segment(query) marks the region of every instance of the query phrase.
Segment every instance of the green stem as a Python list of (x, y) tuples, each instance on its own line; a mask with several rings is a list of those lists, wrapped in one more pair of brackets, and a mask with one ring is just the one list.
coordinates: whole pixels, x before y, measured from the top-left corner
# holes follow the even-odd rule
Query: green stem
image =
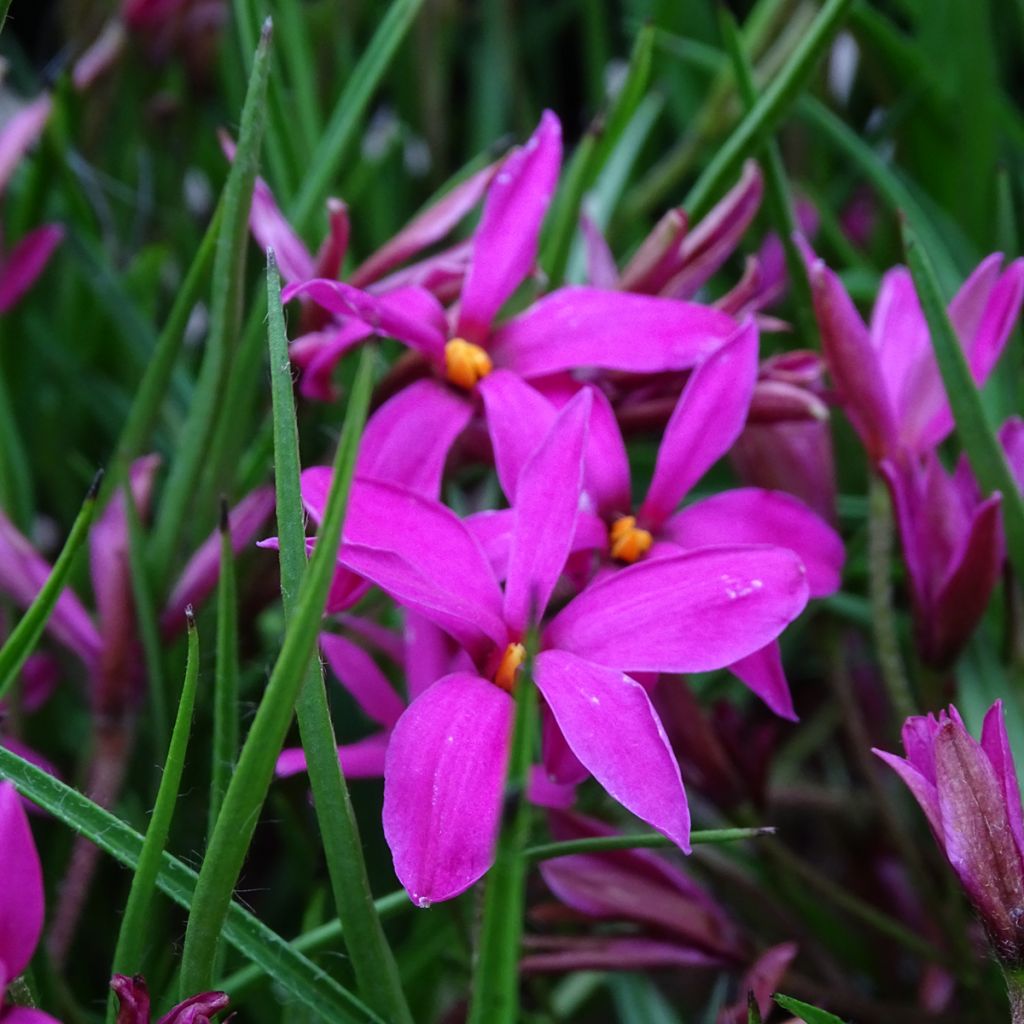
[(0, 700), (6, 695), (15, 681), (25, 662), (37, 645), (49, 618), (66, 583), (78, 551), (87, 538), (95, 511), (97, 494), (102, 478), (102, 470), (92, 483), (68, 537), (49, 576), (34, 600), (0, 649)]
[[(523, 926), (527, 861), (523, 855), (530, 832), (531, 808), (526, 796), (528, 775), (533, 753), (536, 711), (536, 690), (532, 680), (532, 658), (518, 678), (515, 712), (506, 781), (506, 819), (500, 834), (494, 863), (487, 875), (482, 926), (467, 1019), (468, 1024), (515, 1024), (519, 1019), (519, 982), (518, 969)], [(531, 653), (536, 645), (528, 644)]]
[(901, 722), (915, 713), (915, 703), (900, 651), (891, 579), (891, 565), (893, 553), (893, 518), (889, 495), (881, 479), (873, 475), (869, 484), (868, 556), (869, 564), (869, 588), (873, 630), (880, 668), (894, 715)]
[[(373, 902), (358, 826), (341, 766), (319, 659), (312, 659), (295, 706), (336, 908), (345, 931), (347, 947), (363, 997), (389, 1019), (409, 1024), (413, 1021), (402, 991), (398, 969)], [(287, 624), (297, 612), (296, 599), (307, 568), (305, 522), (300, 487), (299, 449), (290, 361), (276, 264), (272, 250), (268, 253), (267, 280), (268, 330), (275, 441), (275, 472), (282, 600)]]
[(1024, 1024), (1024, 970), (1007, 967), (1004, 967), (1003, 972), (1006, 983), (1011, 1010), (1011, 1024)]
[[(523, 857), (530, 863), (577, 854), (590, 854), (608, 851), (641, 848), (676, 848), (675, 842), (659, 833), (595, 837), (537, 845), (523, 850)], [(757, 838), (775, 834), (775, 828), (770, 826), (699, 830), (691, 833), (690, 840), (692, 845), (709, 844), (722, 844)]]
[[(141, 971), (144, 948), (151, 937), (147, 933), (149, 913), (180, 787), (191, 728), (198, 678), (199, 654), (198, 634), (190, 608), (188, 612), (188, 650), (185, 676), (172, 735), (156, 800), (133, 877), (116, 945), (111, 972), (131, 975)], [(117, 1017), (116, 999), (111, 991), (108, 1001), (107, 1021), (112, 1024)]]
[(372, 350), (366, 347), (362, 354), (333, 468), (333, 482), (314, 553), (302, 583), (295, 612), (286, 629), (283, 645), (238, 761), (199, 874), (193, 907), (187, 926), (182, 960), (181, 983), (183, 994), (208, 990), (212, 982), (215, 950), (231, 897), (272, 779), (274, 765), (292, 719), (295, 703), (316, 645), (322, 614), (335, 567), (337, 550), (359, 441), (369, 404)]

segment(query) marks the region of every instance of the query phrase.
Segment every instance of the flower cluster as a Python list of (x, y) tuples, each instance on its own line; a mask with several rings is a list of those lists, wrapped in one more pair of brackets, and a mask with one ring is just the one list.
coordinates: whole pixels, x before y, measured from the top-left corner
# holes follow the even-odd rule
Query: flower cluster
[[(299, 271), (325, 266), (297, 245), (267, 192), (253, 209), (253, 232), (287, 251), (285, 300), (302, 299), (302, 334), (293, 344), (307, 396), (328, 395), (324, 372), (345, 350), (374, 336), (394, 337), (415, 352), (415, 367), (371, 416), (362, 441), (329, 608), (343, 629), (324, 633), (322, 649), (341, 680), (383, 732), (341, 749), (342, 764), (354, 774), (385, 774), (383, 825), (400, 879), (418, 906), (453, 897), (481, 878), (491, 862), (498, 830), (516, 691), (534, 634), (530, 679), (540, 694), (544, 780), (568, 790), (591, 776), (620, 804), (688, 851), (690, 818), (680, 770), (650, 695), (677, 674), (729, 669), (781, 717), (796, 718), (777, 640), (810, 598), (837, 590), (844, 551), (834, 530), (795, 495), (745, 486), (687, 502), (687, 497), (743, 433), (760, 383), (756, 288), (709, 306), (692, 298), (728, 256), (758, 206), (761, 176), (754, 166), (707, 221), (689, 233), (678, 215), (660, 224), (622, 275), (591, 269), (592, 285), (571, 285), (537, 296), (535, 272), (541, 224), (557, 182), (561, 156), (560, 123), (547, 112), (529, 141), (423, 214), (390, 245), (394, 259), (408, 258), (444, 234), (482, 196), (482, 215), (469, 241), (382, 280), (391, 258), (372, 258), (346, 282), (324, 276), (295, 281)], [(647, 492), (637, 499), (620, 423), (643, 404), (663, 408), (661, 440)], [(505, 502), (498, 508), (465, 491), (461, 515), (439, 500), (445, 479), (479, 462), (493, 465)], [(382, 636), (379, 624), (351, 611), (372, 584), (404, 611), (404, 629)], [(314, 523), (322, 518), (331, 471), (313, 466), (302, 475), (303, 500)], [(364, 646), (367, 642), (407, 669), (407, 706)], [(345, 234), (334, 221), (330, 262), (336, 271)], [(302, 769), (301, 751), (284, 751), (280, 774)]]

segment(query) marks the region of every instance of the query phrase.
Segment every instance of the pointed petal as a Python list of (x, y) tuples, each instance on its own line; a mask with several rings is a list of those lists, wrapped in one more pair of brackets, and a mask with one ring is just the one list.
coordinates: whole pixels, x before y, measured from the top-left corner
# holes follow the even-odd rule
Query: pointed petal
[(1020, 789), (1013, 754), (1006, 729), (1001, 700), (997, 700), (985, 715), (980, 743), (982, 748), (992, 765), (1003, 791), (1003, 797), (1017, 849), (1024, 858), (1024, 812), (1022, 808)]
[(754, 320), (747, 320), (733, 337), (713, 353), (696, 368), (683, 391), (666, 428), (659, 450), (651, 484), (640, 512), (640, 522), (655, 529), (668, 518), (691, 488), (717, 460), (726, 453), (743, 429), (757, 376), (758, 334)]
[(379, 280), (386, 273), (446, 236), (480, 200), (502, 162), (495, 162), (475, 173), (454, 187), (439, 200), (425, 209), (353, 272), (351, 279), (353, 286), (364, 287)]
[(660, 722), (643, 687), (621, 672), (600, 667), (565, 651), (547, 650), (537, 655), (534, 672), (536, 683), (573, 753), (615, 800), (689, 852), (690, 817), (679, 769)]
[(367, 424), (361, 440), (356, 472), (359, 476), (397, 484), (430, 499), (438, 499), (446, 460), (453, 444), (472, 418), (473, 406), (467, 398), (435, 380), (428, 379), (416, 382), (400, 391), (374, 412)]
[(573, 752), (547, 706), (542, 706), (541, 753), (543, 772), (553, 785), (573, 787), (584, 781), (590, 774)]
[(925, 777), (914, 764), (894, 754), (872, 748), (872, 752), (896, 772), (907, 786), (925, 814), (936, 837), (941, 843), (942, 829), (941, 814), (936, 786)]
[(579, 508), (583, 474), (583, 462), (592, 398), (588, 389), (579, 393), (557, 416), (547, 436), (522, 471), (517, 486), (514, 509), (515, 515), (504, 598), (505, 620), (511, 630), (521, 635), (531, 620), (539, 622), (570, 553)]
[(31, 959), (41, 934), (44, 915), (44, 899), (41, 867), (25, 811), (15, 788), (9, 782), (0, 782), (0, 878), (4, 879), (0, 891), (0, 979), (11, 980), (23, 972)]
[(496, 365), (506, 367), (528, 378), (584, 367), (615, 369), (640, 373), (692, 368), (736, 331), (736, 322), (730, 316), (706, 306), (662, 298), (574, 286), (552, 292), (497, 329), (489, 350)]
[[(345, 778), (379, 778), (383, 776), (387, 749), (390, 739), (390, 731), (377, 733), (352, 743), (338, 746), (338, 756)], [(307, 764), (305, 753), (302, 748), (286, 748), (279, 754), (275, 767), (276, 777), (283, 778), (306, 772)]]
[(798, 717), (793, 706), (792, 697), (782, 664), (779, 646), (774, 641), (761, 649), (730, 665), (729, 670), (735, 675), (775, 713), (781, 717), (796, 722)]
[(52, 107), (52, 100), (49, 94), (43, 93), (35, 99), (21, 106), (6, 122), (0, 132), (0, 194), (2, 194), (21, 159), (40, 136), (49, 117)]
[(480, 223), (475, 231), (473, 255), (462, 291), (456, 334), (472, 342), (483, 345), (499, 310), (531, 271), (535, 262), (540, 228), (555, 188), (561, 163), (561, 125), (552, 111), (545, 111), (535, 132), (523, 147), (510, 153), (489, 186)]
[(490, 682), (470, 674), (453, 674), (441, 679), (412, 703), (394, 730), (387, 755), (383, 815), (384, 832), (393, 855), (396, 873), (415, 904), (422, 907), (460, 894), (484, 874), (492, 862), (502, 802), (514, 703), (508, 694)]
[(355, 317), (368, 325), (379, 335), (395, 338), (424, 355), (436, 366), (444, 367), (444, 349), (447, 333), (444, 311), (433, 295), (423, 289), (412, 287), (391, 292), (384, 296), (375, 296), (339, 281), (323, 279), (314, 279), (284, 288), (281, 300), (286, 303), (301, 295), (307, 296), (327, 311), (346, 318)]
[(585, 488), (596, 509), (606, 517), (629, 514), (632, 506), (630, 468), (624, 441), (611, 404), (603, 392), (596, 388), (590, 388), (593, 398), (584, 471)]
[(408, 697), (411, 702), (442, 677), (457, 672), (473, 672), (473, 665), (469, 657), (446, 632), (424, 617), (408, 611), (405, 615), (405, 639), (404, 658)]
[[(0, 590), (21, 608), (28, 608), (49, 576), (52, 569), (0, 510)], [(80, 658), (87, 667), (93, 668), (98, 660), (102, 641), (89, 615), (73, 591), (66, 587), (58, 599), (46, 627), (52, 635)]]
[(360, 343), (373, 336), (373, 330), (360, 320), (348, 319), (341, 325), (303, 335), (293, 340), (289, 348), (289, 353), (293, 363), (301, 368), (300, 391), (304, 397), (321, 401), (331, 401), (337, 398), (333, 380), (333, 369), (346, 353)]
[(447, 631), (476, 656), (493, 644), (503, 647), (507, 642), (500, 591), (484, 552), (461, 520), (450, 509), (396, 486), (359, 479), (352, 489), (339, 559), (345, 567), (380, 586), (399, 603), (422, 615)]
[(877, 354), (867, 331), (849, 296), (836, 275), (820, 260), (813, 260), (809, 267), (816, 316), (822, 336), (823, 349), (831, 374), (847, 415), (860, 436), (872, 459), (877, 460), (885, 456), (897, 442), (897, 426)]
[(711, 548), (634, 564), (587, 588), (558, 614), (546, 632), (547, 646), (570, 651), (599, 664), (627, 671), (683, 672), (707, 671), (725, 666), (763, 647), (800, 613), (807, 599), (806, 573), (793, 552), (775, 547), (750, 547)]
[(394, 724), (404, 711), (404, 703), (388, 679), (365, 650), (342, 635), (322, 632), (320, 639), (320, 647), (327, 662), (337, 679), (353, 697), (365, 713), (376, 722), (386, 727)]
[(519, 968), (522, 973), (585, 971), (646, 970), (664, 968), (683, 968), (725, 966), (723, 959), (675, 943), (640, 937), (611, 938), (602, 936), (591, 938), (562, 938), (550, 940), (558, 946), (550, 951), (528, 951), (520, 961)]
[(350, 224), (347, 205), (343, 201), (336, 198), (329, 198), (327, 202), (328, 224), (328, 232), (315, 258), (313, 271), (309, 276), (324, 278), (335, 278), (339, 276), (348, 247), (350, 231)]
[[(211, 533), (190, 559), (174, 587), (161, 617), (161, 626), (165, 636), (185, 628), (185, 608), (191, 604), (196, 610), (200, 607), (216, 586), (220, 574), (221, 538), (219, 529)], [(236, 557), (251, 544), (259, 529), (265, 522), (276, 505), (273, 488), (266, 486), (254, 490), (229, 511), (229, 527), (232, 550)]]
[(619, 283), (619, 276), (614, 256), (598, 224), (584, 212), (579, 220), (585, 248), (587, 282), (592, 286), (604, 289), (615, 289)]
[(557, 415), (557, 409), (551, 402), (516, 374), (497, 369), (481, 381), (477, 388), (483, 400), (498, 478), (509, 504), (515, 504), (516, 489), (521, 471), (547, 435)]
[(0, 313), (4, 313), (13, 307), (42, 273), (53, 252), (64, 238), (64, 228), (59, 225), (46, 225), (32, 231), (20, 240), (11, 252), (6, 255), (0, 267)]
[(810, 596), (817, 597), (833, 594), (839, 588), (845, 553), (841, 538), (834, 530), (800, 500), (785, 493), (754, 488), (741, 488), (722, 492), (685, 508), (665, 524), (660, 536), (686, 549), (737, 543), (766, 544), (789, 548), (797, 553), (806, 568)]

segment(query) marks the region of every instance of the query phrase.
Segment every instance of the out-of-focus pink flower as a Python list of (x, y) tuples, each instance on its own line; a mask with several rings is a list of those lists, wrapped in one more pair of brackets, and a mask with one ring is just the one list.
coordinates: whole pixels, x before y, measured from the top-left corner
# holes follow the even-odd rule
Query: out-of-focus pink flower
[[(899, 458), (902, 451), (918, 456), (938, 446), (953, 428), (953, 420), (931, 344), (930, 334), (908, 270), (898, 266), (884, 276), (868, 329), (837, 276), (806, 248), (816, 313), (828, 365), (841, 403), (874, 462)], [(960, 289), (948, 309), (975, 381), (980, 385), (987, 379), (1004, 347), (1024, 297), (1024, 259), (1014, 260), (1002, 271), (1003, 255), (996, 253), (983, 260)]]
[(761, 364), (744, 428), (730, 451), (730, 459), (739, 475), (746, 483), (770, 490), (784, 491), (797, 497), (830, 524), (836, 523), (836, 478), (831, 436), (829, 410), (823, 399), (824, 364), (818, 354), (807, 351), (792, 351), (764, 360)]
[(0, 1020), (5, 1024), (58, 1024), (53, 1017), (38, 1010), (19, 1007), (4, 1006), (4, 993), (8, 984), (24, 972), (32, 957), (42, 932), (44, 916), (44, 900), (42, 871), (24, 807), (14, 787), (8, 782), (0, 781)]
[(912, 595), (917, 645), (923, 659), (929, 664), (942, 669), (954, 661), (981, 620), (998, 579), (1003, 557), (1003, 534), (1000, 516), (1001, 496), (997, 493), (982, 501), (965, 460), (954, 476), (948, 475), (935, 452), (928, 452), (918, 459), (909, 456), (898, 461), (884, 460), (879, 466), (892, 495)]
[(749, 1020), (749, 999), (751, 995), (762, 1018), (766, 1020), (774, 1005), (772, 997), (779, 989), (787, 971), (798, 951), (796, 944), (787, 942), (772, 947), (762, 953), (743, 976), (739, 986), (740, 998), (733, 1005), (722, 1010), (718, 1018), (718, 1024), (746, 1024)]
[(1017, 776), (1004, 722), (1001, 702), (996, 702), (985, 715), (980, 744), (969, 735), (955, 707), (935, 715), (911, 717), (904, 724), (902, 736), (906, 759), (878, 750), (873, 751), (900, 775), (923, 810), (934, 835), (984, 925), (996, 955), (1003, 964), (1019, 968), (1024, 962), (1024, 818)]
[(114, 975), (110, 983), (119, 1001), (119, 1009), (116, 1024), (212, 1024), (214, 1017), (228, 1007), (230, 1000), (224, 992), (210, 991), (193, 996), (179, 1003), (156, 1021), (152, 1021), (150, 1011), (150, 999), (145, 979), (140, 974), (130, 977), (123, 975)]

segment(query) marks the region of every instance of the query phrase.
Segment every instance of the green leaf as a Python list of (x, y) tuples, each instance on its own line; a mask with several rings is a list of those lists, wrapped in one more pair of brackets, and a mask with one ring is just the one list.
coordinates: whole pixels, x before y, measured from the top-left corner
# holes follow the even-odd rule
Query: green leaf
[(720, 147), (682, 203), (691, 217), (696, 218), (708, 210), (724, 185), (734, 177), (743, 159), (764, 141), (796, 99), (851, 8), (853, 0), (827, 0), (821, 10), (793, 53), (754, 106)]
[(310, 169), (291, 209), (295, 229), (302, 234), (327, 197), (348, 148), (353, 139), (372, 96), (423, 3), (423, 0), (394, 0), (362, 55), (339, 98), (309, 164)]
[(35, 649), (67, 580), (79, 549), (86, 541), (95, 511), (97, 494), (102, 478), (102, 471), (96, 477), (91, 485), (77, 517), (49, 576), (34, 600), (0, 649), (0, 699), (6, 696), (27, 659)]
[(162, 495), (153, 534), (150, 554), (154, 580), (158, 588), (165, 587), (179, 539), (195, 499), (196, 486), (208, 455), (208, 443), (222, 405), (222, 396), (230, 365), (233, 340), (237, 337), (240, 325), (249, 212), (258, 165), (265, 118), (265, 97), (270, 58), (270, 24), (266, 23), (256, 53), (243, 111), (236, 155), (229, 170), (223, 196), (224, 210), (214, 260), (210, 326), (205, 352), (192, 403)]
[(591, 129), (578, 147), (564, 175), (562, 184), (553, 204), (539, 263), (545, 268), (550, 285), (555, 288), (563, 279), (578, 221), (583, 196), (592, 186), (632, 120), (647, 88), (651, 69), (654, 34), (653, 26), (646, 26), (640, 30), (635, 41), (626, 80), (612, 104), (603, 125)]
[[(274, 932), (238, 904), (232, 901), (224, 922), (223, 937), (248, 959), (259, 966), (293, 998), (330, 1024), (385, 1024), (377, 1015)], [(86, 837), (98, 847), (132, 870), (138, 866), (144, 842), (143, 836), (116, 817), (59, 780), (0, 745), (0, 778), (9, 780), (20, 793), (50, 813), (57, 820)], [(179, 905), (187, 909), (194, 903), (197, 874), (165, 851), (156, 881), (159, 888)]]
[[(155, 803), (136, 866), (119, 932), (110, 974), (132, 975), (141, 972), (144, 949), (150, 940), (149, 929), (150, 908), (179, 792), (190, 734), (197, 687), (199, 660), (198, 632), (190, 608), (188, 612), (188, 645), (186, 670), (174, 726)], [(108, 999), (107, 1020), (113, 1024), (117, 1015), (116, 1000), (112, 991)]]
[[(359, 831), (340, 763), (320, 659), (311, 659), (295, 708), (336, 908), (344, 929), (347, 947), (363, 996), (391, 1021), (412, 1023), (412, 1018), (402, 992), (398, 969), (374, 906)], [(300, 462), (292, 377), (280, 290), (280, 282), (272, 251), (268, 253), (267, 275), (268, 336), (273, 403), (275, 476), (281, 588), (286, 624), (294, 618), (300, 586), (307, 571), (305, 520), (300, 487)]]
[(243, 862), (272, 779), (274, 765), (292, 719), (295, 702), (313, 656), (329, 587), (334, 573), (342, 523), (359, 442), (369, 403), (373, 350), (367, 346), (362, 353), (333, 467), (333, 482), (312, 559), (299, 592), (296, 609), (286, 629), (283, 645), (246, 740), (208, 845), (197, 884), (195, 904), (187, 925), (181, 972), (183, 994), (210, 989), (217, 941)]
[(680, 1024), (680, 1018), (674, 1013), (670, 1004), (659, 990), (651, 977), (632, 973), (610, 974), (607, 983), (612, 994), (617, 1013), (617, 1019), (624, 1024)]
[(806, 1024), (845, 1024), (840, 1018), (830, 1013), (791, 997), (777, 994), (772, 998), (780, 1007), (795, 1015)]
[(1018, 577), (1024, 580), (1024, 502), (996, 434), (988, 423), (981, 394), (975, 384), (962, 347), (948, 316), (931, 261), (910, 225), (904, 221), (903, 228), (904, 246), (908, 264), (929, 327), (932, 344), (960, 439), (982, 491), (987, 495), (997, 491), (1002, 492), (1002, 508), (1008, 555)]
[[(676, 843), (659, 833), (640, 833), (588, 838), (543, 844), (527, 848), (522, 854), (528, 861), (533, 862), (572, 855), (626, 849), (653, 848), (676, 848)], [(772, 826), (699, 830), (691, 832), (690, 841), (692, 845), (730, 843), (776, 834)]]

